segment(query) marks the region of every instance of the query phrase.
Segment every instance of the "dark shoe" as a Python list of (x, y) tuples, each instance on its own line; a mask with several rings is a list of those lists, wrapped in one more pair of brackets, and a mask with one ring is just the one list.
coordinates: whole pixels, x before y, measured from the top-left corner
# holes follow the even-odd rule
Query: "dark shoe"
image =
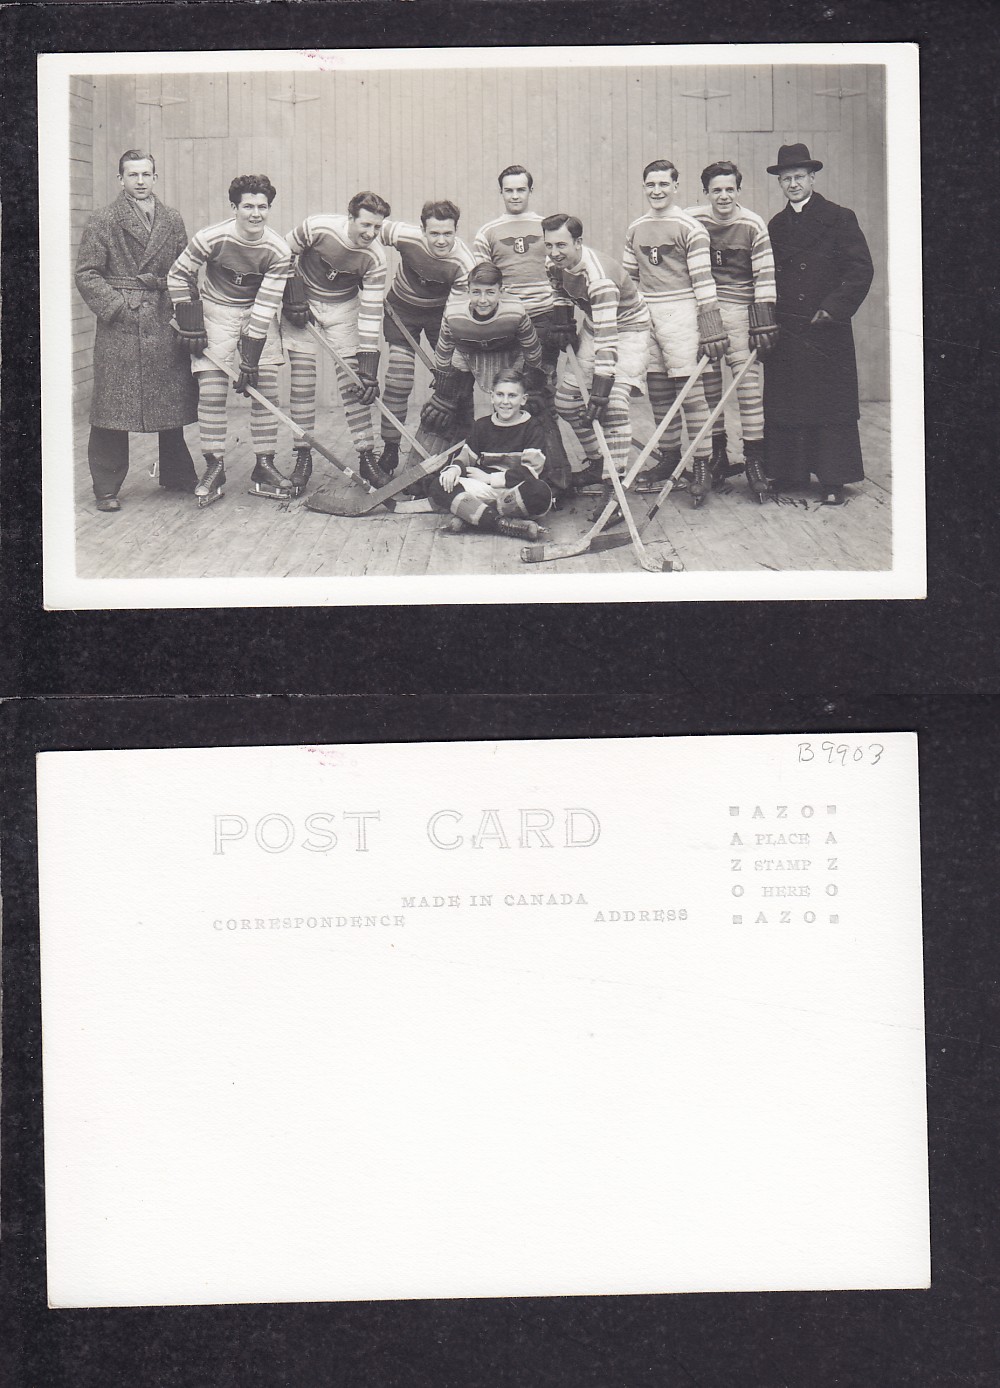
[(399, 442), (384, 440), (383, 449), (378, 461), (378, 466), (386, 476), (391, 476), (397, 469), (399, 462)]
[(588, 486), (599, 485), (604, 480), (604, 465), (603, 460), (587, 459), (587, 465), (582, 471), (571, 474), (571, 483), (578, 492)]
[(97, 511), (112, 513), (121, 511), (121, 505), (116, 496), (110, 496), (106, 497), (96, 497), (95, 502)]
[(373, 488), (379, 489), (388, 485), (391, 480), (390, 476), (383, 471), (380, 465), (376, 462), (373, 449), (367, 448), (359, 452), (358, 459), (358, 466), (361, 477)]
[(846, 500), (843, 486), (839, 485), (831, 485), (821, 483), (821, 504), (825, 506), (839, 507), (844, 505)]
[(639, 476), (639, 481), (644, 488), (658, 488), (663, 486), (673, 474), (680, 460), (681, 454), (680, 449), (674, 450), (656, 450), (652, 456), (657, 459), (654, 466), (643, 471)]
[(703, 456), (693, 459), (693, 478), (688, 491), (694, 507), (699, 507), (710, 493), (712, 489), (712, 476), (709, 456)]
[(311, 450), (307, 445), (295, 449), (295, 460), (292, 474), (289, 482), (295, 497), (302, 495), (306, 488), (312, 475), (313, 467)]
[(771, 491), (771, 486), (764, 472), (763, 459), (763, 446), (761, 441), (755, 440), (744, 440), (745, 468), (749, 489), (756, 494), (758, 502), (762, 505)]

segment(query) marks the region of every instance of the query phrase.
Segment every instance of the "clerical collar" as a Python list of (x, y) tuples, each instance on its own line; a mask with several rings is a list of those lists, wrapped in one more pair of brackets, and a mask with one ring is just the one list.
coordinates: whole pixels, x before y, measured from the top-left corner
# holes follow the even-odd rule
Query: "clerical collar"
[(809, 197), (800, 203), (791, 203), (790, 205), (792, 209), (796, 214), (800, 214), (811, 200), (812, 194), (810, 194)]

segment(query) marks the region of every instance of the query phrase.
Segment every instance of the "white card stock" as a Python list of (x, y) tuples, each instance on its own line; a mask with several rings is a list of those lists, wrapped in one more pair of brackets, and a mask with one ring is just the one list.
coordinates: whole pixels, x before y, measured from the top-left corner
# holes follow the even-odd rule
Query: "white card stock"
[(916, 737), (904, 733), (42, 753), (38, 760), (48, 1297), (58, 1307), (361, 1299), (922, 1287), (929, 1281)]

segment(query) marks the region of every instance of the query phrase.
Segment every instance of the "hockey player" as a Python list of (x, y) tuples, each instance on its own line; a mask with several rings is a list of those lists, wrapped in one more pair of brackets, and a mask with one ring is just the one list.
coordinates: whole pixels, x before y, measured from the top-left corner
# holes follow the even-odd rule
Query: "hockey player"
[(527, 392), (524, 374), (510, 367), (497, 372), (491, 390), (492, 414), (477, 418), (458, 457), (429, 482), (428, 493), (435, 505), (452, 513), (458, 529), (467, 526), (520, 539), (536, 540), (540, 530), (532, 518), (544, 516), (552, 505), (552, 491), (541, 475), (545, 464), (544, 431), (541, 421), (527, 412)]
[(560, 350), (571, 339), (572, 321), (567, 325), (565, 307), (557, 314), (551, 282), (546, 271), (544, 240), (541, 215), (529, 209), (534, 184), (532, 175), (523, 165), (513, 164), (501, 171), (497, 179), (506, 213), (481, 227), (473, 243), (473, 252), (477, 260), (490, 262), (502, 271), (506, 292), (525, 306), (538, 335), (542, 350), (542, 389), (529, 379), (529, 402), (532, 413), (540, 415), (547, 424), (547, 471), (552, 485), (560, 490), (569, 483), (570, 467), (559, 433), (554, 404), (556, 371)]
[(574, 372), (567, 363), (557, 385), (556, 409), (577, 434), (587, 457), (587, 468), (574, 479), (578, 487), (598, 481), (604, 476), (603, 457), (592, 424), (601, 419), (611, 459), (620, 476), (626, 469), (631, 441), (630, 397), (642, 390), (649, 351), (649, 312), (636, 287), (621, 265), (584, 244), (581, 220), (561, 212), (545, 218), (542, 223), (547, 254), (547, 268), (553, 284), (555, 305), (566, 327), (568, 346), (574, 333), (573, 306), (583, 310), (584, 320), (578, 348), (578, 362), (589, 388), (589, 402), (584, 404)]
[[(179, 333), (193, 356), (192, 369), (197, 374), (199, 389), (199, 423), (206, 470), (194, 493), (204, 505), (221, 496), (225, 483), (224, 457), (227, 435), (227, 376), (202, 354), (206, 349), (239, 372), (234, 389), (245, 396), (250, 385), (276, 404), (278, 391), (277, 369), (284, 362), (277, 319), (292, 261), (287, 244), (266, 223), (276, 192), (266, 175), (247, 174), (233, 179), (228, 192), (234, 216), (196, 233), (172, 265), (167, 278)], [(251, 479), (250, 494), (284, 500), (293, 495), (287, 479), (273, 466), (278, 429), (274, 417), (256, 401), (252, 401), (250, 427), (256, 462)], [(204, 268), (204, 275), (199, 298), (199, 273)]]
[[(720, 161), (705, 167), (700, 178), (708, 203), (688, 210), (706, 229), (710, 241), (712, 269), (723, 325), (730, 344), (725, 357), (734, 375), (746, 361), (752, 348), (762, 357), (770, 350), (778, 334), (775, 313), (775, 272), (770, 240), (764, 219), (739, 204), (742, 173), (732, 161)], [(742, 377), (737, 392), (743, 439), (744, 463), (748, 484), (762, 503), (770, 490), (764, 469), (763, 441), (764, 433), (762, 370), (757, 363)], [(719, 417), (713, 425), (711, 470), (716, 487), (739, 468), (729, 467), (724, 417)], [(721, 363), (715, 363), (702, 378), (710, 412), (720, 402), (722, 391)]]
[[(400, 262), (386, 297), (387, 309), (382, 327), (389, 350), (383, 399), (387, 408), (401, 420), (405, 418), (415, 374), (415, 353), (389, 311), (389, 306), (418, 344), (422, 332), (433, 350), (436, 346), (445, 305), (452, 292), (463, 293), (475, 260), (469, 247), (456, 236), (460, 210), (451, 200), (429, 200), (422, 207), (420, 227), (397, 220), (384, 221), (379, 234), (383, 244), (398, 250)], [(384, 417), (380, 428), (384, 447), (378, 466), (388, 476), (398, 463), (399, 433)]]
[[(378, 393), (379, 337), (387, 277), (386, 256), (378, 235), (391, 207), (380, 195), (366, 190), (351, 197), (346, 215), (317, 215), (308, 217), (286, 236), (296, 267), (285, 288), (282, 337), (291, 364), (291, 418), (310, 433), (315, 430), (317, 342), (306, 329), (311, 321), (362, 380), (363, 389), (357, 388), (337, 366), (337, 382), (357, 454), (361, 476), (373, 486), (383, 486), (390, 478), (375, 462), (371, 406)], [(311, 451), (307, 445), (298, 445), (290, 483), (296, 496), (306, 489), (312, 470)]]
[[(671, 160), (655, 159), (643, 169), (643, 185), (650, 211), (632, 222), (627, 229), (623, 263), (649, 307), (653, 338), (646, 384), (655, 421), (661, 421), (686, 378), (694, 372), (700, 352), (717, 362), (729, 348), (712, 274), (708, 234), (700, 222), (677, 205), (679, 174)], [(673, 420), (658, 451), (660, 462), (644, 475), (653, 485), (668, 480), (680, 458), (680, 416)], [(710, 459), (712, 442), (706, 437), (695, 454), (690, 494), (697, 507), (711, 491)], [(692, 439), (708, 420), (708, 409), (701, 381), (696, 382), (684, 401), (683, 414)]]
[(491, 263), (478, 263), (469, 274), (468, 296), (452, 300), (445, 309), (436, 348), (434, 393), (422, 409), (421, 421), (435, 432), (446, 436), (453, 429), (459, 402), (471, 394), (470, 376), (488, 396), (498, 371), (510, 368), (524, 371), (529, 394), (541, 395), (541, 347), (532, 322), (521, 303), (506, 297), (501, 272)]

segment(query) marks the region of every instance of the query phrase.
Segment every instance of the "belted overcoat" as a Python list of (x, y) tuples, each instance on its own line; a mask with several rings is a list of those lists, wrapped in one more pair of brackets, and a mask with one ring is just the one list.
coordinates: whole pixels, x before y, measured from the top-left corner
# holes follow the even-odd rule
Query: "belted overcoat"
[[(814, 192), (800, 214), (788, 205), (767, 224), (775, 259), (777, 291), (776, 317), (781, 329), (775, 349), (765, 360), (765, 414), (768, 421), (779, 426), (844, 425), (859, 419), (859, 394), (855, 349), (851, 320), (866, 297), (874, 275), (869, 247), (853, 211), (831, 202)], [(812, 326), (810, 320), (821, 307), (833, 317), (833, 323)]]
[(77, 289), (97, 319), (94, 353), (94, 378), (90, 422), (100, 428), (136, 432), (154, 432), (185, 426), (197, 417), (197, 387), (191, 371), (191, 357), (169, 325), (173, 313), (166, 288), (166, 272), (188, 241), (180, 214), (157, 200), (151, 229), (123, 192), (114, 202), (96, 212), (83, 231), (75, 274)]

